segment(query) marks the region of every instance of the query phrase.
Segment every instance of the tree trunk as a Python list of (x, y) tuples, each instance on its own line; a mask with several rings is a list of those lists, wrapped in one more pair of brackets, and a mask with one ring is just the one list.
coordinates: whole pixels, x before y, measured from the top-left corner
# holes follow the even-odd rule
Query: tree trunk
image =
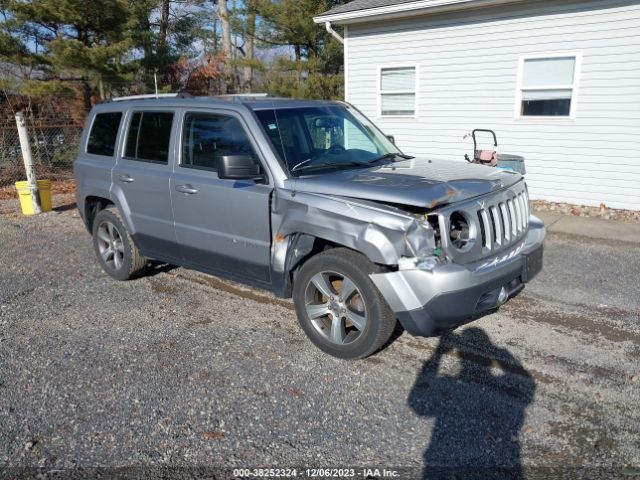
[(225, 59), (224, 74), (225, 78), (223, 82), (222, 93), (226, 93), (229, 91), (230, 83), (233, 82), (233, 73), (232, 60), (233, 56), (231, 40), (231, 33), (229, 17), (229, 13), (227, 5), (227, 0), (219, 0), (218, 3), (219, 10), (218, 12), (221, 24), (223, 53), (225, 54)]
[(104, 102), (106, 98), (105, 93), (104, 83), (102, 74), (100, 72), (98, 79), (98, 88), (100, 100), (102, 102)]
[(296, 61), (297, 81), (298, 86), (300, 86), (301, 82), (302, 73), (301, 68), (301, 60), (302, 56), (301, 51), (301, 46), (297, 44), (294, 47), (295, 57)]
[(247, 23), (245, 49), (245, 57), (247, 64), (244, 68), (244, 87), (246, 92), (251, 93), (252, 89), (253, 71), (252, 63), (254, 58), (254, 41), (256, 17), (255, 9), (251, 1), (247, 1)]
[(160, 23), (159, 28), (159, 34), (157, 42), (157, 52), (158, 56), (163, 57), (166, 55), (167, 43), (168, 28), (169, 22), (169, 14), (170, 0), (162, 0), (161, 9)]

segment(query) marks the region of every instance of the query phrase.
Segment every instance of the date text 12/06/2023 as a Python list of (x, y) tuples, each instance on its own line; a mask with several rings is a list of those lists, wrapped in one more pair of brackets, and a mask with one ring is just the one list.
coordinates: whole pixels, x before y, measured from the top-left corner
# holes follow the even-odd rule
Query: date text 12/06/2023
[(389, 478), (399, 478), (400, 474), (397, 470), (382, 468), (303, 468), (299, 469), (293, 468), (240, 468), (232, 470), (234, 478), (339, 478), (366, 478), (370, 479)]

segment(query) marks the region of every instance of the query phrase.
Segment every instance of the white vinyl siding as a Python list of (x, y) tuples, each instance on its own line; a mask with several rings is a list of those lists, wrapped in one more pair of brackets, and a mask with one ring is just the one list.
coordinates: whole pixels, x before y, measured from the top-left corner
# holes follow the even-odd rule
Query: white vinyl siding
[[(496, 130), (500, 152), (522, 155), (526, 158), (527, 180), (532, 198), (591, 205), (603, 203), (612, 208), (640, 209), (640, 80), (640, 3), (620, 0), (563, 2), (532, 2), (518, 6), (466, 10), (462, 12), (349, 25), (346, 77), (347, 99), (375, 121), (386, 134), (394, 135), (397, 143), (406, 153), (422, 157), (443, 158), (464, 162), (464, 153), (472, 153), (473, 145), (462, 137), (476, 127)], [(519, 96), (521, 91), (524, 59), (548, 57), (575, 57), (573, 83), (560, 83), (555, 94), (564, 95), (571, 88), (572, 115), (552, 117), (520, 116)], [(380, 116), (380, 65), (417, 66), (416, 106), (417, 118)], [(536, 81), (534, 71), (528, 80)]]

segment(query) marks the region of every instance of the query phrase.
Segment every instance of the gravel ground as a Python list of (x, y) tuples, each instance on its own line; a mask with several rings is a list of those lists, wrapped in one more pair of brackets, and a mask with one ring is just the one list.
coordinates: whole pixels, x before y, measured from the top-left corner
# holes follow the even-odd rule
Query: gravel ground
[[(339, 361), (317, 351), (298, 329), (291, 303), (262, 292), (180, 268), (157, 266), (142, 279), (124, 283), (110, 280), (95, 261), (89, 237), (71, 205), (71, 196), (55, 198), (61, 210), (30, 219), (16, 215), (16, 201), (0, 201), (0, 462), (6, 477), (27, 472), (6, 467), (39, 468), (49, 471), (136, 466), (170, 466), (175, 477), (185, 473), (189, 467), (403, 467), (403, 478), (419, 477), (425, 463), (441, 467), (468, 468), (485, 479), (489, 471), (480, 467), (507, 467), (513, 478), (545, 478), (552, 468), (582, 476), (640, 476), (640, 368), (638, 357), (640, 350), (640, 246), (553, 235), (548, 237), (544, 272), (520, 295), (497, 312), (441, 338), (413, 338), (404, 333), (379, 354), (360, 362)], [(229, 470), (215, 478), (232, 478)]]

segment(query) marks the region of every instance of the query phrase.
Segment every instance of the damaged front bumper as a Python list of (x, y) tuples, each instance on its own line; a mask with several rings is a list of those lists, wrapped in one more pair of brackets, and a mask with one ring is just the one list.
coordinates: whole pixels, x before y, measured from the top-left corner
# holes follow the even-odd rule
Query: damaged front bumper
[(537, 217), (531, 216), (526, 237), (514, 248), (495, 257), (467, 265), (443, 264), (428, 270), (418, 268), (385, 273), (371, 274), (371, 278), (397, 316), (402, 325), (410, 334), (418, 336), (430, 336), (456, 327), (500, 306), (509, 298), (521, 290), (542, 268), (542, 256), (545, 233), (544, 225)]

